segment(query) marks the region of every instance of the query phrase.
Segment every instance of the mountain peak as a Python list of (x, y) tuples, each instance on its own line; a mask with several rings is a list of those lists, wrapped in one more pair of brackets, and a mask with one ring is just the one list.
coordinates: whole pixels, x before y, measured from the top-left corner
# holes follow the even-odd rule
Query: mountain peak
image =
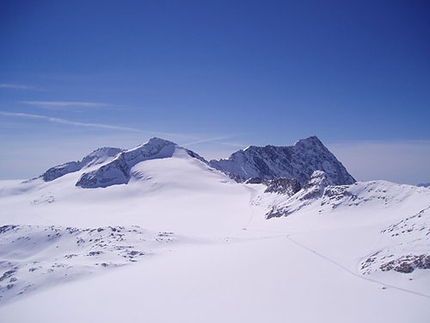
[(240, 182), (248, 180), (251, 178), (259, 178), (270, 180), (279, 178), (296, 179), (302, 187), (315, 170), (325, 171), (330, 182), (336, 185), (351, 184), (355, 182), (354, 178), (349, 174), (345, 168), (327, 148), (323, 144), (315, 135), (311, 137), (297, 141), (293, 146), (276, 146), (268, 145), (264, 147), (250, 146), (243, 150), (238, 151), (234, 153), (228, 158), (217, 161), (213, 159), (210, 163), (211, 166), (228, 174), (233, 178)]
[(110, 162), (93, 171), (86, 173), (84, 173), (76, 184), (76, 186), (86, 188), (107, 187), (112, 185), (125, 184), (130, 180), (131, 176), (130, 172), (132, 167), (141, 162), (148, 160), (166, 158), (172, 157), (178, 147), (175, 143), (162, 139), (154, 137), (147, 142), (141, 145), (131, 149), (123, 151), (119, 154)]
[(141, 145), (163, 146), (168, 145), (174, 145), (176, 146), (177, 144), (168, 140), (163, 139), (158, 137), (151, 137), (148, 142)]
[(160, 149), (161, 147), (172, 146), (177, 146), (177, 144), (173, 142), (163, 139), (157, 137), (153, 137), (148, 140), (148, 141), (141, 144), (133, 148), (127, 150), (125, 151), (130, 151), (154, 149)]
[(299, 140), (294, 143), (293, 146), (313, 146), (311, 145), (318, 146), (324, 146), (320, 139), (316, 136), (310, 136), (310, 137), (302, 139)]

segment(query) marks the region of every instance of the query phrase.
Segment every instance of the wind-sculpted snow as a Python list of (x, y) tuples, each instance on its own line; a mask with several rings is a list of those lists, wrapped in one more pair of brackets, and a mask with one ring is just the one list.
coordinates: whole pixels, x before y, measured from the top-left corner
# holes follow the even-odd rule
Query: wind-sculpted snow
[(172, 232), (153, 232), (145, 230), (138, 226), (112, 226), (82, 229), (73, 227), (68, 227), (28, 225), (7, 225), (0, 227), (0, 305), (10, 299), (47, 286), (76, 279), (81, 276), (87, 275), (108, 268), (122, 266), (139, 261), (142, 257), (158, 253), (170, 245), (176, 239)]
[(331, 182), (337, 185), (351, 184), (355, 182), (354, 178), (349, 174), (345, 168), (336, 158), (321, 142), (316, 136), (300, 140), (292, 146), (272, 146), (258, 147), (252, 146), (234, 153), (228, 159), (214, 160), (210, 161), (210, 165), (215, 168), (229, 174), (233, 178), (241, 182), (255, 177), (264, 179), (295, 178), (303, 186), (314, 171), (319, 170), (324, 171)]
[(128, 183), (132, 175), (130, 170), (137, 164), (147, 160), (167, 158), (172, 157), (177, 150), (183, 150), (191, 157), (202, 159), (201, 157), (194, 153), (185, 149), (178, 147), (175, 143), (165, 140), (157, 138), (152, 138), (146, 143), (136, 148), (121, 152), (115, 159), (108, 163), (93, 171), (83, 174), (76, 185), (85, 188), (107, 187), (113, 185), (124, 184)]
[(104, 147), (106, 148), (100, 148), (94, 151), (85, 157), (80, 161), (74, 161), (70, 162), (60, 165), (55, 166), (49, 169), (41, 176), (45, 182), (52, 181), (67, 174), (72, 173), (91, 166), (101, 164), (120, 153), (123, 150), (117, 148)]

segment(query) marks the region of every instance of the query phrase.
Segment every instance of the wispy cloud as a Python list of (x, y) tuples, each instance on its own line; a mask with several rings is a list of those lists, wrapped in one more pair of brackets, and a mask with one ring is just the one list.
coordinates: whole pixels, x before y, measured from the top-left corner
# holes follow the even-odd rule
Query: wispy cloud
[(148, 132), (135, 128), (111, 125), (95, 123), (88, 123), (72, 121), (66, 119), (50, 117), (48, 116), (32, 114), (22, 113), (16, 113), (0, 111), (0, 115), (12, 117), (45, 120), (50, 122), (64, 124), (81, 127), (98, 128), (102, 129), (119, 130), (125, 131), (138, 132), (146, 133)]
[(206, 143), (214, 142), (218, 142), (226, 140), (231, 138), (231, 136), (216, 136), (212, 137), (196, 138), (192, 138), (193, 140), (189, 142), (182, 144), (185, 146), (189, 146)]
[(32, 86), (24, 85), (14, 84), (10, 84), (2, 83), (4, 84), (0, 84), (0, 88), (13, 89), (25, 90), (34, 89), (34, 87)]
[[(194, 149), (198, 146), (198, 153), (208, 159), (217, 159), (229, 156), (232, 152), (231, 147), (239, 148), (243, 148), (245, 145), (231, 142), (230, 139), (237, 136), (198, 134), (176, 133), (154, 131), (147, 129), (141, 129), (130, 127), (121, 126), (109, 124), (91, 123), (68, 120), (68, 119), (53, 117), (45, 115), (15, 112), (0, 111), (0, 121), (2, 116), (13, 118), (17, 118), (47, 122), (91, 129), (102, 129), (119, 131), (116, 133), (106, 133), (102, 135), (103, 141), (98, 137), (94, 137), (94, 134), (88, 135), (88, 143), (97, 140), (100, 142), (104, 142), (103, 145), (110, 145), (114, 144), (123, 148), (135, 146), (142, 142), (142, 135), (147, 138), (155, 136), (174, 141), (181, 146)], [(24, 145), (22, 142), (15, 145)], [(98, 147), (95, 143), (93, 146)], [(31, 141), (31, 138), (26, 140)]]
[(224, 142), (220, 142), (220, 140), (226, 140), (232, 136), (222, 136), (210, 137), (202, 135), (194, 135), (182, 133), (175, 133), (146, 130), (130, 127), (96, 123), (89, 123), (76, 121), (72, 121), (67, 119), (48, 116), (44, 115), (15, 112), (0, 111), (0, 116), (2, 115), (8, 117), (31, 119), (44, 120), (49, 122), (81, 127), (96, 128), (104, 129), (119, 130), (140, 133), (150, 136), (157, 136), (171, 140), (178, 141), (185, 147), (193, 145), (215, 142), (224, 145), (231, 145)]
[(105, 103), (97, 102), (75, 101), (20, 101), (20, 103), (31, 105), (46, 107), (53, 108), (67, 108), (71, 107), (88, 108), (96, 108), (112, 106), (112, 105)]

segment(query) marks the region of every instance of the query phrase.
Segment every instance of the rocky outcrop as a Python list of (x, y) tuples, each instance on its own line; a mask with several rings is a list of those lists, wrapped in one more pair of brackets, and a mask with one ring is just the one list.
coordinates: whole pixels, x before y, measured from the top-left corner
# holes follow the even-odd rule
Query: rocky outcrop
[(296, 179), (292, 179), (280, 178), (279, 179), (269, 180), (265, 183), (267, 187), (264, 193), (275, 193), (290, 196), (292, 196), (297, 193), (300, 189), (300, 185)]
[(283, 203), (275, 204), (266, 214), (266, 218), (269, 219), (274, 217), (278, 217), (287, 216), (297, 211), (305, 206), (322, 197), (325, 191), (333, 183), (327, 177), (326, 173), (318, 170), (313, 172), (302, 188), (293, 193), (290, 191), (285, 194), (288, 199)]

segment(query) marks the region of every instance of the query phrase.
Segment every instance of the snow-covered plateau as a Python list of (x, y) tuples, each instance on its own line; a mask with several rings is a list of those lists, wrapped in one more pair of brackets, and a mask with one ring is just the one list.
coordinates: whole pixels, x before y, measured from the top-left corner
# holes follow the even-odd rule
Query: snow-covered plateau
[(427, 322), (430, 315), (430, 189), (381, 181), (357, 182), (315, 136), (288, 147), (250, 147), (233, 154), (229, 159), (208, 162), (197, 154), (166, 140), (155, 138), (133, 149), (101, 148), (80, 160), (53, 167), (37, 178), (25, 181), (0, 181), (0, 317), (3, 322), (343, 322)]

